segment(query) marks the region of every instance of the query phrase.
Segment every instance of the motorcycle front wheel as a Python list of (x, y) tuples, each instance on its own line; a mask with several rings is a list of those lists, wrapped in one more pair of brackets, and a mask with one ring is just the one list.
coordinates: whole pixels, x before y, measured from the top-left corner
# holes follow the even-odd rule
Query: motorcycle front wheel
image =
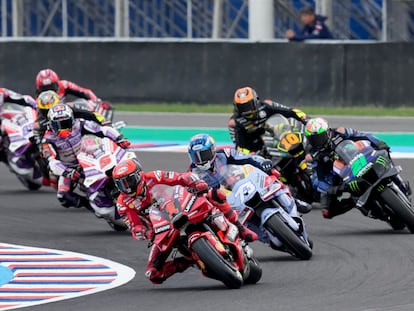
[(205, 266), (208, 276), (218, 280), (224, 283), (228, 288), (237, 289), (241, 287), (243, 283), (243, 278), (240, 272), (232, 265), (220, 254), (213, 247), (207, 240), (203, 238), (198, 238), (192, 245), (192, 249), (198, 256)]
[(267, 222), (264, 224), (265, 228), (269, 230), (272, 234), (280, 240), (286, 248), (298, 258), (302, 260), (309, 260), (312, 256), (312, 249), (303, 241), (299, 237), (296, 233), (292, 231), (288, 225), (284, 222), (278, 214), (274, 214), (273, 216), (269, 218)]
[(255, 284), (261, 279), (262, 273), (262, 269), (259, 264), (256, 258), (254, 257), (253, 257), (249, 259), (250, 271), (248, 276), (245, 280), (244, 282), (247, 284)]
[(402, 222), (406, 224), (410, 232), (414, 234), (414, 212), (412, 208), (411, 204), (402, 192), (395, 186), (392, 188), (386, 187), (380, 195), (383, 201), (396, 215)]

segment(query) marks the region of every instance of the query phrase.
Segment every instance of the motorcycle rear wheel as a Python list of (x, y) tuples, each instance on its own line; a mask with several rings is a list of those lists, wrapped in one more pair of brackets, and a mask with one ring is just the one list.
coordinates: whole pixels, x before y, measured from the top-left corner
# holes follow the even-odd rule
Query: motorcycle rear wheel
[[(389, 187), (385, 188), (383, 192), (381, 192), (380, 196), (386, 205), (389, 206), (401, 221), (405, 223), (411, 233), (414, 233), (414, 212), (412, 209), (411, 205), (408, 200), (400, 190), (395, 186), (396, 189), (390, 188)], [(398, 191), (400, 193), (395, 193)]]
[(243, 283), (243, 279), (241, 273), (219, 254), (210, 244), (207, 240), (203, 238), (199, 238), (192, 244), (192, 248), (206, 267), (207, 272), (208, 270), (208, 275), (215, 279), (219, 280), (225, 284), (228, 288), (237, 289), (241, 287)]
[(264, 225), (268, 230), (282, 242), (284, 246), (298, 258), (302, 260), (309, 260), (312, 256), (312, 249), (293, 232), (288, 226), (280, 217), (277, 213), (268, 219), (268, 221)]

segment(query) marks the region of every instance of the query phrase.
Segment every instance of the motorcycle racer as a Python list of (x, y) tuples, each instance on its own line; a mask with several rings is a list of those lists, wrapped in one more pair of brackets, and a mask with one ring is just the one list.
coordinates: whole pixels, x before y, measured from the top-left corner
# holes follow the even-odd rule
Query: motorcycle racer
[[(46, 160), (41, 158), (42, 153), (41, 149), (43, 145), (41, 143), (44, 135), (48, 128), (48, 123), (49, 121), (47, 117), (50, 108), (60, 103), (60, 99), (56, 92), (49, 90), (41, 93), (36, 100), (36, 104), (38, 115), (34, 125), (33, 138), (37, 148), (39, 154), (34, 156), (38, 164), (43, 177), (43, 181), (42, 182), (45, 186), (53, 184), (54, 182), (50, 180), (48, 164), (47, 166)], [(103, 125), (107, 122), (104, 117), (97, 113), (88, 111), (81, 109), (75, 108), (71, 108), (75, 119), (81, 118), (85, 120), (90, 120), (98, 123)]]
[[(0, 111), (4, 110), (3, 109), (4, 103), (14, 103), (23, 106), (27, 106), (29, 107), (36, 108), (36, 103), (34, 99), (30, 96), (28, 95), (23, 95), (6, 88), (1, 88), (0, 86)], [(6, 163), (7, 163), (7, 157), (3, 148), (2, 135), (0, 135), (0, 161)], [(0, 119), (0, 123), (1, 125), (1, 121)]]
[(102, 137), (107, 137), (114, 141), (122, 148), (126, 148), (131, 144), (118, 131), (111, 127), (107, 126), (102, 126), (96, 122), (79, 119), (75, 119), (72, 109), (67, 104), (57, 104), (48, 111), (49, 129), (45, 134), (42, 144), (42, 148), (43, 158), (48, 160), (50, 169), (53, 174), (59, 177), (58, 183), (57, 198), (64, 207), (80, 207), (87, 204), (82, 197), (72, 192), (75, 182), (77, 182), (81, 174), (78, 169), (79, 165), (78, 161), (76, 157), (81, 148), (81, 142), (83, 134), (93, 134)]
[(13, 103), (18, 104), (23, 106), (27, 106), (31, 107), (35, 109), (36, 107), (36, 103), (34, 99), (31, 96), (27, 95), (23, 95), (6, 88), (1, 88), (0, 86), (0, 110), (1, 110), (5, 102)]
[[(322, 118), (315, 118), (308, 121), (305, 128), (305, 136), (307, 136), (311, 147), (311, 154), (313, 161), (313, 169), (315, 173), (311, 176), (314, 178), (313, 183), (314, 188), (321, 193), (321, 204), (323, 217), (329, 219), (346, 212), (354, 207), (354, 202), (347, 200), (338, 201), (338, 197), (345, 189), (338, 176), (334, 175), (333, 170), (333, 164), (335, 160), (335, 149), (338, 144), (344, 140), (354, 140), (352, 141), (369, 140), (373, 148), (377, 150), (385, 150), (389, 152), (390, 148), (386, 143), (378, 138), (374, 135), (369, 133), (360, 132), (354, 129), (341, 127), (337, 128), (329, 128), (328, 122)], [(411, 194), (411, 190), (407, 181), (406, 184), (398, 174), (394, 181), (407, 196)]]
[(268, 118), (275, 114), (280, 114), (288, 118), (292, 117), (305, 124), (307, 119), (305, 113), (298, 109), (294, 109), (280, 104), (274, 101), (270, 100), (259, 101), (259, 97), (254, 89), (250, 87), (243, 87), (235, 91), (233, 104), (234, 110), (229, 120), (228, 127), (232, 140), (235, 144), (236, 148), (246, 153), (257, 152), (263, 149), (264, 143), (261, 137), (265, 131), (265, 125)]
[(95, 101), (99, 98), (89, 89), (81, 87), (75, 83), (65, 80), (60, 80), (56, 72), (51, 69), (43, 69), (39, 71), (36, 77), (36, 96), (45, 91), (51, 90), (55, 91), (58, 95), (60, 99), (62, 99), (69, 94), (77, 97)]
[[(44, 134), (47, 129), (47, 125), (49, 121), (47, 117), (50, 108), (60, 103), (61, 101), (58, 95), (55, 91), (49, 90), (41, 93), (36, 100), (36, 105), (38, 113), (38, 117), (35, 123), (34, 134), (36, 142), (40, 143)], [(107, 124), (105, 118), (98, 113), (72, 107), (71, 107), (75, 119), (81, 118), (86, 120), (90, 120), (102, 124)]]
[[(189, 172), (180, 174), (180, 173), (169, 171), (158, 171), (143, 172), (141, 164), (135, 159), (129, 159), (119, 163), (114, 169), (112, 174), (116, 185), (121, 193), (117, 200), (117, 206), (118, 212), (123, 218), (130, 229), (132, 234), (135, 239), (147, 239), (152, 240), (154, 236), (154, 232), (152, 224), (149, 219), (148, 210), (153, 202), (150, 191), (156, 184), (175, 185), (179, 185), (191, 188), (198, 192), (207, 191), (208, 187), (207, 183), (199, 179), (196, 175)], [(191, 265), (193, 261), (184, 257), (176, 258), (170, 261), (166, 261), (172, 249), (165, 250), (161, 250), (157, 244), (153, 244), (150, 253), (147, 265), (146, 274), (150, 281), (156, 284), (160, 284), (175, 273), (184, 271)], [(207, 197), (211, 203), (221, 211), (229, 221), (236, 225), (239, 229), (241, 237), (248, 241), (252, 241), (257, 239), (257, 235), (246, 228), (238, 221), (237, 215), (226, 202), (224, 194), (216, 190), (209, 190)]]
[[(191, 137), (188, 147), (188, 152), (191, 163), (190, 170), (198, 175), (213, 188), (220, 188), (221, 177), (219, 173), (220, 169), (225, 166), (230, 164), (241, 165), (249, 164), (258, 168), (268, 174), (272, 174), (278, 177), (280, 176), (279, 172), (272, 168), (272, 161), (257, 155), (253, 155), (245, 154), (234, 149), (227, 148), (219, 150), (216, 150), (216, 145), (214, 140), (209, 134), (199, 134)], [(295, 199), (299, 212), (306, 213), (312, 209), (311, 205), (305, 202)]]

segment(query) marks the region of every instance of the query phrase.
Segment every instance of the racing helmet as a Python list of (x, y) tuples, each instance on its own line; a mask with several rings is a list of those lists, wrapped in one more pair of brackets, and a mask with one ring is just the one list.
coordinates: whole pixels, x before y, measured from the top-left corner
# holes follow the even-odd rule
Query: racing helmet
[(325, 119), (321, 118), (314, 118), (309, 120), (306, 124), (305, 129), (305, 136), (308, 137), (309, 142), (312, 146), (313, 147), (320, 150), (321, 149), (325, 148), (328, 144), (329, 140), (329, 136), (328, 132), (329, 128), (328, 122)]
[(36, 100), (37, 108), (39, 112), (42, 116), (46, 117), (48, 112), (50, 108), (56, 105), (60, 102), (60, 100), (56, 92), (49, 90), (50, 91), (45, 91), (41, 93), (40, 94)]
[(145, 176), (143, 172), (142, 167), (138, 160), (134, 158), (130, 159), (124, 160), (117, 164), (112, 172), (112, 176), (116, 186), (120, 192), (122, 192), (130, 196), (138, 195), (143, 196), (146, 191), (146, 183)]
[(44, 69), (40, 71), (39, 72), (36, 77), (36, 89), (38, 92), (42, 92), (48, 90), (52, 90), (56, 92), (58, 91), (58, 86), (59, 78), (57, 74), (53, 70), (49, 69)]
[(201, 170), (208, 170), (213, 167), (213, 164), (216, 157), (216, 147), (214, 139), (210, 135), (206, 134), (200, 134), (193, 136), (190, 140), (188, 148), (188, 153), (191, 161), (195, 166)]
[(60, 103), (50, 108), (47, 116), (49, 121), (50, 127), (52, 131), (62, 138), (66, 138), (70, 135), (72, 128), (74, 117), (72, 109), (66, 104)]
[(234, 95), (234, 99), (233, 104), (235, 113), (240, 116), (244, 117), (248, 119), (253, 119), (256, 115), (257, 110), (258, 108), (259, 100), (258, 96), (256, 92), (253, 88), (249, 87), (244, 87), (237, 90)]

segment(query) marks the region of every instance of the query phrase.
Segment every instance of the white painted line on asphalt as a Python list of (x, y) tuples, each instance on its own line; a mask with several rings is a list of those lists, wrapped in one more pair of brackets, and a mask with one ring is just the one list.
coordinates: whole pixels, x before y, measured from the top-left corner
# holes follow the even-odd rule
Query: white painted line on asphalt
[(111, 289), (123, 285), (135, 277), (135, 271), (131, 268), (107, 259), (80, 253), (51, 249), (0, 243), (0, 268), (9, 270), (13, 275), (11, 279), (4, 280), (5, 284), (0, 286), (0, 310), (8, 310), (48, 303), (91, 294)]

